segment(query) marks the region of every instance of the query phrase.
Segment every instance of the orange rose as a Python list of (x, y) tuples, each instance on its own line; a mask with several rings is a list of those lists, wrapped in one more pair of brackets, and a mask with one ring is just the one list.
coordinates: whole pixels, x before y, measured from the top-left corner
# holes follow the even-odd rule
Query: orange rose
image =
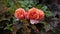
[(42, 10), (38, 10), (39, 12), (39, 20), (43, 19), (44, 17), (44, 12)]
[(33, 7), (34, 8), (32, 8), (28, 11), (27, 16), (28, 19), (37, 20), (42, 20), (40, 19), (44, 18), (44, 12), (43, 11)]
[(24, 18), (25, 10), (22, 8), (20, 8), (16, 10), (15, 13), (15, 17), (19, 19), (20, 19)]

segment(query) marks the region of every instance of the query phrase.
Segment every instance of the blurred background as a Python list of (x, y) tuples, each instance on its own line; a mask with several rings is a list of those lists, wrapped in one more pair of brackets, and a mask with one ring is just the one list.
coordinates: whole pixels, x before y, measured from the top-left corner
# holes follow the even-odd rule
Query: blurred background
[[(15, 32), (15, 34), (60, 34), (60, 0), (0, 0), (0, 32), (1, 34), (14, 34), (13, 32)], [(24, 8), (27, 11), (29, 9), (33, 7), (36, 7), (36, 8), (41, 9), (44, 11), (45, 14), (45, 17), (44, 20), (41, 21), (41, 23), (36, 24), (32, 25), (30, 23), (25, 23), (28, 24), (28, 25), (26, 25), (27, 26), (27, 28), (25, 27), (21, 23), (19, 23), (20, 21), (17, 20), (17, 19), (15, 18), (14, 13), (16, 9), (18, 9), (18, 8)], [(36, 29), (34, 30), (35, 26), (39, 31), (36, 30)], [(27, 31), (30, 31), (30, 32), (27, 32)], [(24, 20), (24, 22), (26, 21)], [(37, 31), (36, 33), (35, 31)], [(28, 21), (29, 22), (29, 20)], [(28, 26), (28, 25), (30, 25)], [(28, 29), (26, 30), (26, 29)], [(14, 24), (13, 23), (14, 23)], [(17, 28), (17, 29), (16, 29)], [(39, 32), (39, 33), (38, 33)]]

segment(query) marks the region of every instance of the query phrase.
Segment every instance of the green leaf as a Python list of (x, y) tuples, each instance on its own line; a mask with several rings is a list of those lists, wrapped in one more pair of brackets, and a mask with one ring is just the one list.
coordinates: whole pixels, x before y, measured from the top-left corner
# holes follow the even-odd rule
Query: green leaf
[(44, 11), (47, 18), (48, 17), (52, 16), (52, 13), (49, 11)]
[(28, 7), (32, 7), (32, 5), (28, 5)]
[(7, 24), (7, 25), (4, 29), (4, 30), (8, 29), (8, 30), (12, 31), (12, 26), (11, 28), (12, 24)]
[(43, 6), (41, 9), (44, 11), (48, 10), (47, 9), (47, 6)]
[(42, 5), (40, 4), (36, 6), (36, 8), (41, 9), (42, 7)]
[(13, 15), (14, 15), (14, 13), (16, 9), (15, 5), (14, 7), (10, 7), (10, 14)]
[(29, 8), (25, 8), (25, 10), (29, 10)]

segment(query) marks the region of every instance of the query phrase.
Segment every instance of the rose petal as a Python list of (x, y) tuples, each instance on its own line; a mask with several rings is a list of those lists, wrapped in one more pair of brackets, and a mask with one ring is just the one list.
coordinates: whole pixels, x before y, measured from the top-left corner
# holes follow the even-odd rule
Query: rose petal
[(37, 20), (30, 20), (31, 25), (32, 24), (36, 24), (40, 22)]

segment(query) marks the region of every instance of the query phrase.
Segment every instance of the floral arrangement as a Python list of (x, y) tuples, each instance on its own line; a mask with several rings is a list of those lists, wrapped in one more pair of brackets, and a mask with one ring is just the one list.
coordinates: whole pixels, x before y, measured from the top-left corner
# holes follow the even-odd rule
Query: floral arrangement
[[(14, 14), (17, 19), (23, 23), (22, 25), (25, 24), (24, 26), (27, 27), (28, 26), (32, 27), (30, 25), (26, 25), (26, 23), (24, 22), (27, 21), (28, 23), (28, 20), (30, 24), (33, 25), (39, 23), (40, 23), (40, 21), (44, 19), (44, 15), (45, 15), (43, 11), (43, 10), (35, 8), (34, 6), (33, 8), (32, 8), (27, 11), (26, 11), (22, 8), (20, 8), (16, 9), (15, 14)], [(38, 30), (34, 25), (34, 28), (32, 29), (36, 28), (35, 31), (37, 29)], [(24, 21), (23, 20), (25, 19), (25, 21)], [(37, 31), (37, 33), (38, 33), (38, 32)]]
[(15, 17), (20, 20), (25, 19), (31, 20), (30, 21), (31, 24), (35, 24), (40, 23), (38, 22), (44, 18), (44, 12), (40, 9), (34, 8), (34, 7), (30, 9), (29, 9), (27, 13), (23, 8), (20, 8), (15, 11)]

